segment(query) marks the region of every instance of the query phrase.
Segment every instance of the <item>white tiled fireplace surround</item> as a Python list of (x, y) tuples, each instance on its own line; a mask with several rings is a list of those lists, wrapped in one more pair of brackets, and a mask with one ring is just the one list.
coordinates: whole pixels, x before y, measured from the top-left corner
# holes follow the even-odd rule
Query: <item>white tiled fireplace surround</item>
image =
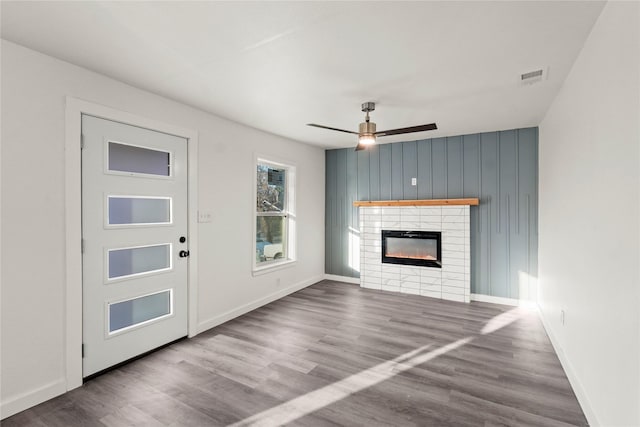
[[(454, 301), (470, 302), (470, 206), (454, 206), (366, 206), (359, 207), (361, 269), (360, 274), (360, 286), (366, 288), (420, 295)], [(381, 230), (432, 231), (441, 231), (442, 246), (442, 268), (403, 265), (382, 263), (382, 247)]]

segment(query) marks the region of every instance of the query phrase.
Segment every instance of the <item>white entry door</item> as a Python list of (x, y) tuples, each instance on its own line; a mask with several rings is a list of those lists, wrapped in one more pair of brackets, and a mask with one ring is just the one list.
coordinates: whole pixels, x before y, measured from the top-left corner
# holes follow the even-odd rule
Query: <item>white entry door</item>
[(187, 263), (188, 257), (187, 224), (187, 141), (183, 138), (90, 116), (82, 115), (82, 184), (83, 284), (83, 377), (88, 376), (187, 335)]

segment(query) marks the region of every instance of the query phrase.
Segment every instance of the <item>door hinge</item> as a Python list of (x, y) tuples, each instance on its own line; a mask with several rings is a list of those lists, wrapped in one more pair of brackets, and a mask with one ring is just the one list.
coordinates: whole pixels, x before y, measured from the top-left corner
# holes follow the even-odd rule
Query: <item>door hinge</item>
[(81, 347), (82, 358), (86, 357), (85, 356), (85, 347), (84, 342)]
[(85, 139), (84, 134), (81, 134), (81, 141), (80, 145), (81, 149), (84, 149), (85, 147)]
[(81, 253), (84, 253), (85, 251), (85, 240), (83, 239), (81, 239)]

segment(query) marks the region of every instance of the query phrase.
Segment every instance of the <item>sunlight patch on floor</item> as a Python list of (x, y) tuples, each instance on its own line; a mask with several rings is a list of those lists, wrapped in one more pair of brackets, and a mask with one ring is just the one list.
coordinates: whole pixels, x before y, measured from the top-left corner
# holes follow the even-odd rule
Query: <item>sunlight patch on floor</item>
[[(435, 349), (428, 351), (431, 345), (426, 345), (385, 362), (281, 404), (233, 424), (232, 427), (257, 426), (272, 426), (283, 425), (310, 414), (325, 407), (391, 378), (396, 375), (421, 365), (437, 357), (459, 348), (474, 340), (472, 335)], [(483, 335), (489, 334), (507, 326), (520, 318), (523, 313), (517, 308), (496, 316), (488, 321), (480, 333)]]
[(515, 308), (496, 316), (489, 320), (483, 328), (480, 334), (484, 335), (492, 333), (508, 325), (516, 320), (522, 316), (522, 313), (519, 308)]

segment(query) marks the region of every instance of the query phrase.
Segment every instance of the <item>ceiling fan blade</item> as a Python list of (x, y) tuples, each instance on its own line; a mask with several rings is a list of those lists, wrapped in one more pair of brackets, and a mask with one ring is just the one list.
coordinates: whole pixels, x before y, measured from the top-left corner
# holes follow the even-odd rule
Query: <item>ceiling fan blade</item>
[(374, 134), (377, 136), (385, 136), (401, 134), (417, 132), (428, 131), (437, 129), (436, 123), (432, 123), (428, 124), (403, 128), (393, 129), (391, 130), (379, 131)]
[(325, 129), (342, 132), (347, 133), (359, 135), (357, 134), (359, 133), (351, 131), (335, 128), (317, 124), (310, 123), (306, 125), (310, 126)]

